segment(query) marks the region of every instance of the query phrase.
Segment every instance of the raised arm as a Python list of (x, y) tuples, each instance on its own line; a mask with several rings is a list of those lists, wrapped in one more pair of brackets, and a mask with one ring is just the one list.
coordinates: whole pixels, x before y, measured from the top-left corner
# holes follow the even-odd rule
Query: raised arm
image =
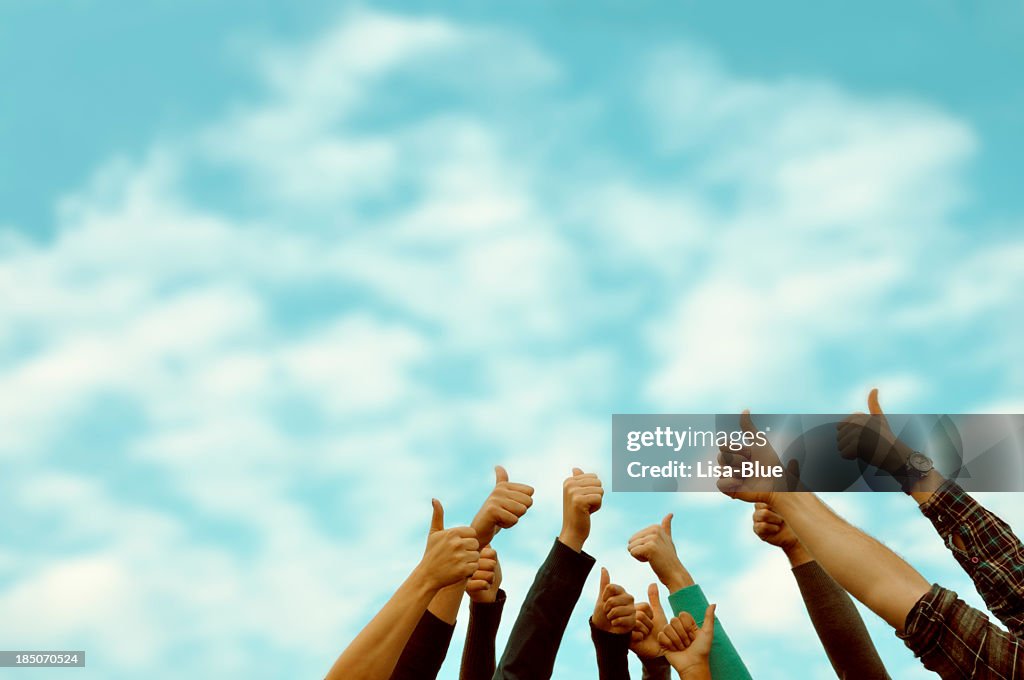
[[(488, 586), (475, 576), (468, 581), (463, 580), (441, 589), (433, 598), (407, 642), (391, 676), (391, 680), (426, 680), (436, 678), (449, 648), (459, 608), (467, 587), (477, 589)], [(502, 466), (495, 466), (496, 483), (474, 518), (472, 527), (477, 534), (489, 543), (499, 529), (514, 526), (526, 512), (532, 503), (533, 488), (527, 485), (509, 482), (508, 474)], [(494, 574), (485, 567), (477, 570), (481, 577)], [(486, 543), (480, 546), (486, 549)]]
[[(672, 534), (672, 524), (673, 514), (668, 514), (660, 523), (645, 528), (636, 533), (629, 541), (628, 550), (635, 559), (649, 563), (658, 579), (670, 590), (669, 601), (675, 614), (685, 611), (694, 617), (703, 617), (708, 605), (705, 595), (678, 557)], [(716, 622), (718, 633), (715, 637), (710, 659), (712, 673), (716, 680), (750, 680), (750, 675), (735, 647), (721, 626), (721, 622)]]
[(839, 679), (856, 678), (860, 680), (888, 680), (888, 675), (860, 615), (850, 597), (821, 567), (810, 555), (782, 517), (765, 504), (757, 503), (753, 515), (753, 531), (762, 541), (780, 548), (787, 555), (812, 624)]
[(634, 598), (621, 586), (610, 582), (608, 569), (602, 568), (597, 600), (590, 621), (591, 637), (594, 644), (600, 680), (629, 680), (628, 650), (637, 620)]
[(1015, 636), (1024, 638), (1024, 546), (1009, 525), (979, 503), (952, 480), (947, 480), (932, 465), (925, 452), (916, 452), (895, 435), (879, 403), (878, 390), (873, 388), (868, 397), (869, 414), (854, 414), (840, 424), (837, 435), (841, 455), (847, 458), (858, 458), (891, 474), (904, 483), (908, 493), (918, 503), (922, 513), (931, 523), (958, 563), (971, 578), (987, 606)]
[(494, 679), (545, 680), (551, 676), (556, 655), (567, 623), (594, 562), (593, 558), (581, 550), (590, 533), (592, 514), (600, 509), (604, 492), (598, 476), (574, 467), (572, 476), (563, 483), (563, 529), (539, 571), (520, 611), (495, 675)]
[(469, 619), (459, 676), (460, 680), (491, 680), (494, 673), (496, 664), (495, 641), (506, 597), (501, 589), (502, 575), (497, 553), (491, 546), (481, 550), (481, 556), (478, 569), (470, 579), (467, 588), (470, 600)]
[(433, 499), (433, 514), (426, 548), (420, 563), (379, 612), (342, 653), (326, 676), (327, 680), (383, 680), (390, 677), (407, 641), (435, 594), (444, 587), (466, 579), (476, 571), (479, 559), (478, 545), (473, 528), (459, 527), (445, 530), (443, 524), (443, 509), (439, 501)]

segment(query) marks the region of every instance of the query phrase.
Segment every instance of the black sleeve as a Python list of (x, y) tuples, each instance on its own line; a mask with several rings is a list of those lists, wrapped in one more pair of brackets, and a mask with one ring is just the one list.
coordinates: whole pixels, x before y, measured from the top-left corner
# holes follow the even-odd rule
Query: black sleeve
[(460, 680), (491, 680), (495, 670), (495, 640), (506, 598), (505, 592), (499, 589), (495, 602), (491, 603), (471, 602), (469, 609), (469, 619), (460, 672)]
[(888, 680), (888, 675), (861, 617), (849, 595), (815, 560), (796, 567), (792, 571), (796, 579), (814, 628), (836, 673), (839, 678), (855, 678), (866, 680)]
[(662, 656), (651, 659), (640, 659), (643, 666), (643, 680), (671, 680), (671, 666), (667, 660)]
[(454, 626), (446, 623), (427, 610), (421, 618), (406, 644), (391, 676), (391, 680), (416, 680), (436, 677), (446, 656), (454, 630)]
[(583, 552), (578, 553), (556, 540), (550, 553), (538, 572), (517, 618), (493, 680), (548, 680), (551, 676), (555, 658), (568, 621), (578, 600), (587, 577), (595, 562), (594, 558)]
[(599, 674), (599, 680), (629, 680), (628, 661), (628, 650), (630, 639), (630, 634), (616, 634), (596, 628), (591, 618), (590, 625), (591, 638), (594, 644)]

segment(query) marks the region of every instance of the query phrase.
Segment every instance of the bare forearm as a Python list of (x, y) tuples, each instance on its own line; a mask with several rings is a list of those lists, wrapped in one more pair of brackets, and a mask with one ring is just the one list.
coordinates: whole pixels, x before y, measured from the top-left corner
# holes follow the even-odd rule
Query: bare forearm
[(437, 591), (429, 586), (419, 573), (414, 571), (370, 622), (342, 653), (326, 676), (325, 680), (351, 680), (355, 678), (361, 680), (388, 680), (412, 632)]
[(496, 526), (491, 522), (479, 515), (475, 517), (470, 525), (476, 532), (480, 549), (487, 547), (500, 530), (500, 528)]
[(670, 594), (691, 586), (695, 585), (695, 580), (682, 563), (677, 560), (669, 568), (663, 569), (656, 569), (656, 574), (661, 581), (668, 589)]
[(914, 605), (929, 589), (929, 583), (912, 567), (885, 546), (840, 518), (812, 493), (779, 493), (772, 505), (799, 538), (804, 547), (844, 589), (885, 620), (898, 631), (902, 630), (908, 613)]
[(460, 604), (466, 588), (466, 581), (461, 581), (457, 583), (443, 588), (435, 594), (428, 607), (428, 611), (439, 619), (453, 626), (456, 620)]

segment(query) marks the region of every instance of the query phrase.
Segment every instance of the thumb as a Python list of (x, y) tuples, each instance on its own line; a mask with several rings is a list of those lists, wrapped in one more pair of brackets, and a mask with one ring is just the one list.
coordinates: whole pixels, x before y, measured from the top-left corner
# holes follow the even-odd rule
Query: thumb
[(712, 603), (707, 609), (705, 614), (704, 621), (702, 625), (702, 631), (707, 632), (713, 639), (715, 625), (714, 624), (714, 618), (717, 605)]
[(869, 392), (868, 399), (868, 406), (870, 414), (875, 416), (879, 416), (882, 423), (885, 427), (889, 427), (887, 419), (879, 403), (878, 396), (879, 388), (874, 388)]
[(672, 522), (674, 514), (669, 512), (662, 520), (661, 525), (663, 529), (668, 535), (671, 539), (672, 533)]
[(883, 412), (880, 406), (878, 398), (878, 388), (874, 388), (869, 392), (868, 399), (868, 405), (870, 414), (875, 415), (883, 415)]
[(440, 501), (437, 498), (432, 499), (433, 513), (430, 528), (430, 533), (444, 530), (444, 511)]
[(573, 467), (575, 468), (572, 468), (572, 473), (574, 477), (580, 476), (580, 475), (584, 474), (583, 470), (577, 467)]
[(495, 466), (495, 470), (496, 484), (509, 481), (509, 477), (507, 472), (505, 468), (499, 465)]
[(648, 600), (653, 612), (653, 618), (656, 626), (662, 627), (667, 623), (667, 619), (661, 605), (659, 590), (657, 585), (652, 583), (648, 587)]
[(602, 567), (601, 571), (600, 582), (600, 587), (598, 599), (602, 600), (604, 596), (604, 592), (606, 588), (610, 583), (610, 574), (606, 568)]
[(757, 430), (751, 418), (749, 409), (744, 409), (740, 415), (740, 420), (739, 420), (741, 428), (744, 432), (756, 433)]

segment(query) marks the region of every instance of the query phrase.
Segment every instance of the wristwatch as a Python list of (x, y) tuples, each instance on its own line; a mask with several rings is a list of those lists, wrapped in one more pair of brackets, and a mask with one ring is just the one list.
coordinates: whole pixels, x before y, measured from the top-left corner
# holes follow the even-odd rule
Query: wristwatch
[(911, 453), (906, 462), (904, 472), (900, 479), (902, 490), (909, 494), (914, 483), (924, 478), (934, 467), (934, 462), (928, 457), (919, 451), (915, 451)]

